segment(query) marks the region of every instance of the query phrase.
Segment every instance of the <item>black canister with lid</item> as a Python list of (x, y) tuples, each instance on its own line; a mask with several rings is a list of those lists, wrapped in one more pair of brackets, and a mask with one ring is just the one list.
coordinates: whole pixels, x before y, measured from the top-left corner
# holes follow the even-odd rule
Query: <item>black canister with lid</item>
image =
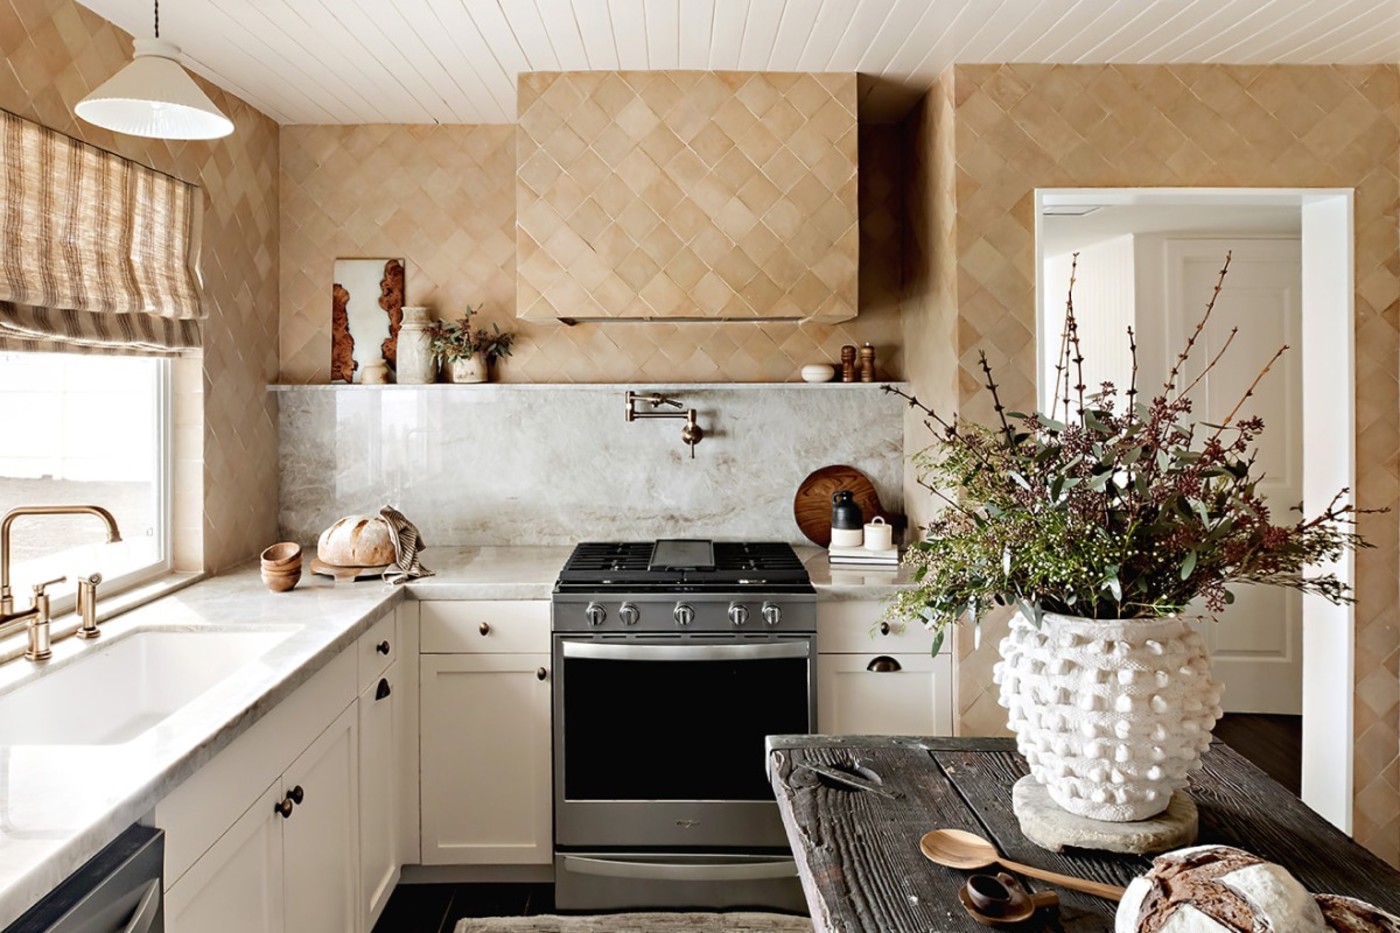
[(832, 494), (832, 529), (854, 530), (863, 529), (864, 519), (862, 510), (853, 498), (853, 492), (849, 490), (840, 490)]

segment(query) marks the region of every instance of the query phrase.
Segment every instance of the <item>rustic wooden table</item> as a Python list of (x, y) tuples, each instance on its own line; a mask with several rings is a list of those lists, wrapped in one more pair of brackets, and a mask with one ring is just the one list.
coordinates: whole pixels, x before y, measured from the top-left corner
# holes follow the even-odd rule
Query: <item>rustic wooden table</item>
[[(957, 896), (969, 873), (927, 862), (919, 851), (919, 839), (927, 830), (943, 827), (967, 829), (989, 838), (1008, 859), (1122, 886), (1148, 867), (1149, 858), (1074, 850), (1055, 854), (1028, 841), (1020, 832), (1011, 804), (1011, 786), (1028, 771), (1010, 739), (825, 736), (778, 736), (770, 739), (770, 774), (818, 933), (947, 933), (987, 930), (964, 913)], [(1200, 814), (1200, 841), (1235, 845), (1288, 867), (1310, 891), (1349, 894), (1400, 914), (1400, 873), (1329, 824), (1294, 796), (1232, 750), (1217, 741), (1190, 783)], [(1061, 907), (1042, 928), (1070, 933), (1112, 931), (1115, 903), (1059, 888)], [(805, 763), (870, 770), (895, 797), (841, 787), (800, 766)], [(1047, 886), (1031, 881), (1034, 891)]]

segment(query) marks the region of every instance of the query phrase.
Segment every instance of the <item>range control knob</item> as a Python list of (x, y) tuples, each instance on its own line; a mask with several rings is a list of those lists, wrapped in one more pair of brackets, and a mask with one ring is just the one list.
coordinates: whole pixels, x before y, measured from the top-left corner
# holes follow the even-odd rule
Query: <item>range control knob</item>
[(690, 605), (683, 603), (678, 603), (673, 611), (673, 617), (678, 625), (683, 626), (689, 626), (694, 619), (695, 611)]
[(639, 619), (639, 612), (638, 608), (634, 603), (628, 602), (624, 602), (619, 609), (619, 617), (623, 624), (628, 626), (635, 625)]
[(782, 615), (781, 609), (778, 605), (771, 602), (765, 602), (762, 607), (761, 613), (765, 624), (769, 626), (777, 626), (781, 620)]
[(740, 627), (746, 624), (749, 614), (747, 607), (745, 605), (735, 602), (731, 602), (728, 608), (728, 618), (733, 626)]
[(595, 627), (599, 626), (604, 622), (607, 616), (606, 609), (600, 604), (595, 602), (590, 602), (586, 608), (585, 613), (588, 624)]

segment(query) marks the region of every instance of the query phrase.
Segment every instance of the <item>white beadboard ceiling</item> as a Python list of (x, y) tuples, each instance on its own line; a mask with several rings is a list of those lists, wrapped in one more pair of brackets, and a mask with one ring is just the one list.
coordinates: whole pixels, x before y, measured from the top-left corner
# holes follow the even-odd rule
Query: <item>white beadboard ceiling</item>
[[(529, 70), (686, 69), (862, 72), (862, 118), (898, 118), (944, 67), (954, 62), (1324, 64), (1400, 63), (1400, 0), (167, 0), (161, 11), (161, 35), (182, 46), (189, 67), (285, 123), (514, 123), (516, 74)], [(152, 0), (79, 0), (137, 37), (151, 33)]]

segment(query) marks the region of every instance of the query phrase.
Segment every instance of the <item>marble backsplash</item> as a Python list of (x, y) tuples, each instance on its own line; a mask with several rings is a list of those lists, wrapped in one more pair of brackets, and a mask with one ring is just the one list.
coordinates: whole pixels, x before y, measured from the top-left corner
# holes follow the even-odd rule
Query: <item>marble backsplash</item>
[[(563, 545), (585, 540), (642, 540), (661, 536), (805, 541), (793, 518), (793, 496), (805, 475), (829, 464), (850, 464), (870, 476), (887, 510), (902, 512), (903, 406), (876, 385), (732, 384), (669, 386), (495, 384), (484, 386), (278, 386), (280, 451), (280, 524), (285, 538), (309, 543), (338, 518), (393, 504), (414, 522), (430, 545)], [(691, 461), (678, 420), (624, 421), (624, 394), (627, 389), (665, 392), (697, 410), (705, 435)]]

